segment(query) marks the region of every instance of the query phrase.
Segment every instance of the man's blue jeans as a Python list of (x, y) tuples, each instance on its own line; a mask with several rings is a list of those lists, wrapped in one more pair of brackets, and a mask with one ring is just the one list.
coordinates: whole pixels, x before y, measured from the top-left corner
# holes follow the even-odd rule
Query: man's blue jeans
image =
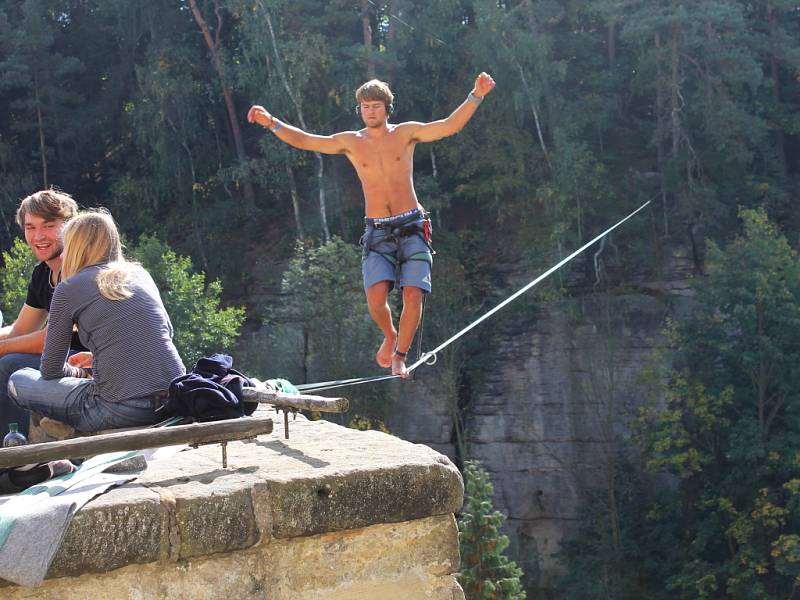
[(9, 423), (16, 422), (20, 432), (27, 437), (29, 425), (30, 412), (20, 407), (9, 398), (8, 391), (8, 382), (10, 377), (15, 371), (27, 367), (38, 369), (41, 358), (39, 354), (23, 354), (11, 353), (0, 358), (0, 440), (9, 430)]
[(68, 377), (55, 380), (45, 380), (37, 369), (26, 368), (16, 372), (11, 376), (9, 384), (9, 394), (13, 401), (19, 406), (70, 425), (80, 432), (91, 432), (106, 429), (141, 426), (155, 423), (159, 420), (154, 411), (152, 400), (144, 399), (128, 400), (124, 402), (113, 402), (105, 401), (96, 394), (95, 384), (94, 380)]

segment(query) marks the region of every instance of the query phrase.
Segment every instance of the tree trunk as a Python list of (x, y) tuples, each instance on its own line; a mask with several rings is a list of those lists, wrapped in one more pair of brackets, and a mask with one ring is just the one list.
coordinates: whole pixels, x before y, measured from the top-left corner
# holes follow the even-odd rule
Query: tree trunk
[(362, 25), (362, 31), (366, 57), (367, 67), (367, 79), (373, 79), (376, 77), (374, 59), (372, 53), (372, 30), (370, 22), (369, 9), (369, 0), (360, 0), (360, 14)]
[(681, 108), (679, 83), (679, 77), (680, 59), (678, 45), (678, 39), (679, 33), (678, 29), (675, 25), (672, 29), (670, 41), (670, 86), (671, 128), (671, 159), (678, 160), (681, 134), (680, 117)]
[(607, 46), (608, 68), (613, 71), (616, 60), (616, 22), (613, 18), (608, 22), (607, 29)]
[[(285, 73), (278, 49), (277, 42), (272, 23), (270, 14), (263, 2), (259, 2), (264, 12), (270, 34), (275, 57), (275, 61), (276, 67), (285, 89), (296, 110), (298, 120), (302, 129), (307, 131), (307, 126), (305, 122), (301, 106), (299, 102), (292, 91)], [(330, 241), (330, 234), (327, 219), (324, 184), (324, 164), (322, 155), (317, 152), (313, 152), (318, 162), (317, 174), (319, 191), (319, 205), (324, 238), (326, 242)]]
[[(388, 25), (385, 38), (387, 50), (394, 51), (397, 37), (396, 17), (397, 11), (397, 0), (389, 0), (388, 4), (386, 8), (388, 17)], [(394, 82), (396, 73), (396, 67), (397, 61), (390, 61), (388, 69), (388, 82)]]
[(300, 213), (299, 198), (297, 190), (295, 178), (290, 164), (287, 158), (285, 165), (289, 185), (297, 231), (298, 239), (302, 241), (304, 238), (304, 233), (301, 221)]
[[(197, 0), (189, 0), (192, 13), (201, 31), (210, 53), (212, 65), (218, 76), (223, 90), (223, 96), (227, 112), (230, 129), (233, 137), (236, 154), (241, 166), (245, 166), (248, 160), (245, 150), (231, 88), (228, 84), (223, 64), (219, 52), (222, 23), (221, 8), (215, 0), (215, 11), (217, 18), (217, 24), (216, 39), (212, 38), (209, 28), (197, 4)], [(255, 206), (255, 193), (249, 176), (245, 173), (242, 177), (244, 195), (248, 210), (253, 210)]]
[(397, 9), (397, 0), (389, 0), (388, 5), (388, 11), (389, 17), (387, 33), (387, 41), (389, 46), (393, 45), (396, 39), (396, 30), (395, 17)]
[[(767, 0), (767, 17), (769, 29), (770, 53), (770, 76), (772, 80), (772, 93), (776, 108), (780, 106), (781, 100), (780, 74), (776, 40), (777, 24), (773, 0)], [(787, 166), (785, 146), (785, 134), (781, 126), (777, 126), (774, 132), (776, 150), (780, 175), (784, 181), (787, 177)]]
[(196, 172), (194, 164), (193, 155), (189, 146), (186, 142), (184, 136), (180, 136), (177, 128), (171, 118), (167, 117), (166, 121), (175, 134), (176, 138), (180, 138), (180, 144), (186, 154), (189, 163), (191, 179), (191, 195), (192, 211), (191, 220), (198, 251), (204, 271), (209, 272), (208, 262), (206, 254), (204, 250), (203, 237), (198, 220), (198, 216), (200, 213), (196, 197)]
[(523, 68), (520, 62), (514, 57), (514, 61), (518, 69), (525, 90), (528, 97), (531, 109), (534, 117), (538, 138), (547, 164), (550, 170), (554, 171), (541, 128), (537, 107), (530, 88)]
[(46, 146), (42, 112), (41, 107), (37, 75), (34, 75), (34, 88), (36, 107), (37, 122), (43, 178), (43, 189), (49, 189), (48, 174), (48, 167), (46, 153)]
[(668, 237), (669, 233), (668, 208), (668, 199), (666, 186), (665, 173), (663, 144), (664, 136), (664, 94), (661, 54), (662, 47), (660, 33), (656, 31), (654, 41), (656, 49), (656, 67), (657, 73), (656, 96), (656, 105), (657, 127), (656, 131), (657, 163), (659, 174), (660, 193), (662, 201), (663, 235)]
[[(553, 97), (547, 73), (547, 69), (550, 63), (550, 58), (547, 56), (542, 57), (537, 50), (535, 54), (536, 62), (534, 66), (535, 74), (538, 76), (542, 92), (542, 104), (549, 123), (555, 123), (555, 118), (553, 104), (549, 101)], [(534, 39), (540, 36), (540, 27), (535, 14), (533, 3), (531, 0), (525, 0), (523, 5), (529, 29)]]

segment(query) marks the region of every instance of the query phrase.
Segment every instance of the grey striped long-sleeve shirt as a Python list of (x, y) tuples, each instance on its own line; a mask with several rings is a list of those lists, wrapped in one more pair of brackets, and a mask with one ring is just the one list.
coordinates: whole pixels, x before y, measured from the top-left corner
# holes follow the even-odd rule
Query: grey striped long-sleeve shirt
[(149, 273), (140, 267), (133, 267), (132, 297), (122, 300), (109, 300), (100, 294), (95, 278), (104, 265), (93, 265), (82, 270), (57, 286), (51, 302), (48, 329), (40, 366), (43, 379), (55, 379), (77, 375), (77, 370), (65, 363), (69, 354), (73, 323), (77, 324), (80, 341), (93, 353), (93, 375), (96, 395), (107, 401), (114, 402), (146, 397), (158, 391), (166, 390), (171, 380), (185, 373), (185, 368), (172, 341), (173, 329), (157, 288)]

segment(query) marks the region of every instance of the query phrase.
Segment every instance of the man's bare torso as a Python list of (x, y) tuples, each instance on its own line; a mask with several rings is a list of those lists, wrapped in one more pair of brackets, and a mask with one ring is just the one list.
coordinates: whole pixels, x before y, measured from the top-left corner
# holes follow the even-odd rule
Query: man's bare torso
[(413, 184), (413, 154), (416, 143), (412, 138), (415, 128), (413, 123), (393, 125), (388, 123), (386, 132), (378, 136), (374, 135), (370, 136), (367, 128), (360, 131), (347, 134), (347, 148), (346, 155), (355, 168), (361, 182), (365, 200), (365, 215), (370, 218), (380, 218), (399, 214), (419, 206)]

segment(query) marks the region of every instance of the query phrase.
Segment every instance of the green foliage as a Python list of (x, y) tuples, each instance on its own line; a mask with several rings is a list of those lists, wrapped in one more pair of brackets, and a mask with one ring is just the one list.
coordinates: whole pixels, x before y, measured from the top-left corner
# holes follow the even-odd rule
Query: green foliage
[(351, 417), (348, 427), (362, 431), (376, 430), (386, 434), (391, 433), (384, 422), (377, 418), (373, 419), (356, 414)]
[(493, 510), (492, 499), (494, 491), (487, 472), (478, 461), (467, 461), (464, 466), (465, 490), (465, 502), (459, 521), (459, 539), (461, 555), (461, 567), (459, 578), (467, 600), (521, 600), (527, 597), (521, 585), (522, 570), (504, 554), (509, 544), (508, 537), (499, 532), (506, 517), (501, 512)]
[(681, 373), (673, 371), (664, 408), (649, 425), (650, 466), (680, 476), (679, 494), (685, 509), (679, 521), (690, 544), (686, 557), (668, 584), (682, 598), (750, 598), (767, 599), (788, 597), (797, 584), (793, 536), (800, 525), (800, 509), (795, 482), (800, 473), (797, 451), (800, 429), (798, 422), (800, 340), (800, 267), (797, 254), (761, 210), (742, 210), (743, 233), (722, 249), (712, 243), (708, 255), (708, 281), (697, 285), (699, 309), (689, 321), (676, 326), (675, 333), (688, 363)]
[[(282, 284), (282, 302), (271, 313), (270, 327), (274, 357), (270, 368), (298, 381), (319, 381), (349, 377), (358, 372), (367, 373), (376, 369), (373, 358), (381, 342), (379, 332), (372, 322), (367, 309), (362, 285), (360, 248), (335, 237), (330, 242), (316, 244), (312, 242), (297, 243), (294, 256), (284, 274)], [(349, 396), (354, 402), (354, 410), (366, 418), (380, 418), (380, 388), (359, 386), (366, 389), (354, 388)]]
[[(798, 580), (798, 531), (800, 527), (800, 410), (797, 361), (800, 357), (800, 271), (797, 254), (762, 210), (741, 210), (742, 233), (725, 246), (710, 245), (707, 258), (708, 276), (695, 281), (697, 307), (688, 318), (670, 323), (664, 335), (673, 349), (671, 357), (660, 354), (651, 378), (656, 396), (642, 406), (635, 427), (641, 456), (632, 449), (619, 460), (619, 469), (627, 474), (625, 484), (617, 484), (622, 528), (616, 541), (608, 535), (602, 512), (588, 510), (583, 533), (564, 553), (571, 572), (559, 585), (568, 598), (662, 598), (732, 600), (776, 600), (793, 596)], [(606, 574), (622, 571), (610, 580)]]
[[(730, 425), (729, 415), (734, 390), (728, 386), (718, 395), (709, 394), (702, 383), (688, 381), (686, 376), (672, 371), (661, 384), (664, 397), (664, 405), (655, 406), (646, 404), (642, 407), (640, 419), (647, 446), (652, 453), (645, 467), (653, 471), (668, 470), (684, 480), (698, 475), (715, 460), (715, 453), (719, 451), (718, 427)], [(692, 415), (691, 421), (684, 419), (687, 414)]]
[(240, 327), (244, 319), (244, 309), (240, 307), (220, 307), (222, 287), (219, 281), (206, 282), (205, 273), (193, 272), (190, 258), (179, 256), (156, 237), (143, 236), (132, 250), (132, 256), (148, 270), (159, 288), (162, 298), (175, 330), (174, 342), (185, 363), (190, 366), (200, 358), (215, 352), (229, 351), (237, 339)]
[(19, 313), (25, 301), (32, 271), (37, 262), (26, 242), (16, 237), (10, 250), (3, 252), (3, 268), (0, 277), (0, 304), (4, 317), (5, 324), (11, 324)]
[[(800, 438), (797, 362), (800, 358), (800, 271), (797, 254), (762, 211), (742, 210), (743, 233), (722, 249), (712, 244), (708, 254), (708, 281), (697, 283), (699, 308), (690, 320), (674, 325), (672, 336), (681, 349), (686, 368), (671, 371), (665, 380), (665, 405), (643, 415), (649, 469), (675, 474), (679, 479), (676, 501), (682, 508), (675, 521), (688, 543), (686, 554), (667, 582), (679, 598), (775, 599), (790, 596), (797, 583), (795, 534), (800, 523), (796, 481), (800, 473), (797, 449)], [(666, 515), (653, 514), (654, 521), (661, 521)]]

